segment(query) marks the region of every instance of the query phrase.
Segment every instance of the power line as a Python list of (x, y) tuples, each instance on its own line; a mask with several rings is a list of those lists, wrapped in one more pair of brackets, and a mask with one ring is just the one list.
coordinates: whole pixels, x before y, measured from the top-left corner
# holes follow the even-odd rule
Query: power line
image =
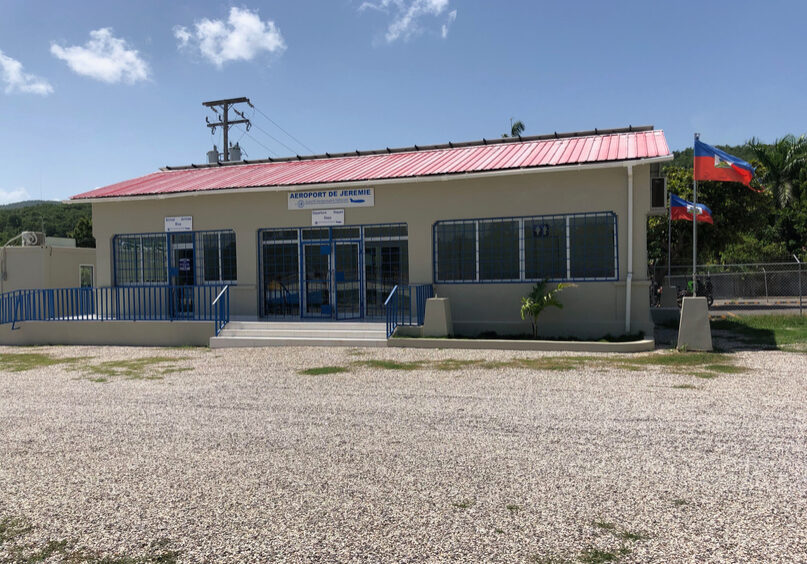
[(242, 130), (244, 135), (248, 136), (248, 137), (267, 150), (270, 156), (278, 156), (274, 152), (274, 151), (254, 137), (249, 133), (245, 130), (240, 127), (236, 126), (234, 126), (238, 129)]
[[(283, 128), (276, 122), (257, 107), (253, 104), (250, 104), (253, 108), (274, 125), (283, 132), (289, 137), (312, 154), (315, 154), (315, 151), (303, 143)], [(292, 149), (288, 149), (293, 151)]]
[(293, 154), (298, 153), (296, 151), (272, 135), (256, 124), (252, 124), (253, 128), (257, 129), (276, 142), (284, 147), (288, 150)]

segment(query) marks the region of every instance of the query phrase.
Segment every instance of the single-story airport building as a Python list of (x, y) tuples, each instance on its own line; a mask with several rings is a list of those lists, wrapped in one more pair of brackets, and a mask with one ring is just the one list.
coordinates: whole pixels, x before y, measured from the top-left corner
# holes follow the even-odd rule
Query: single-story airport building
[[(96, 286), (116, 289), (116, 309), (128, 288), (190, 287), (171, 308), (177, 319), (194, 319), (225, 286), (229, 295), (229, 320), (384, 320), (386, 303), (394, 289), (428, 287), (430, 293), (449, 300), (454, 333), (471, 336), (493, 331), (501, 335), (529, 332), (529, 324), (520, 318), (520, 301), (538, 281), (575, 283), (561, 294), (563, 309), (552, 308), (541, 315), (540, 330), (544, 335), (590, 337), (652, 331), (648, 297), (646, 227), (651, 212), (651, 178), (659, 177), (660, 163), (673, 159), (662, 131), (650, 126), (336, 154), (168, 167), (157, 172), (73, 196), (71, 202), (91, 202), (96, 243)], [(143, 294), (145, 301), (165, 299), (153, 293)], [(103, 311), (101, 295), (93, 312)], [(134, 311), (140, 297), (125, 307)]]

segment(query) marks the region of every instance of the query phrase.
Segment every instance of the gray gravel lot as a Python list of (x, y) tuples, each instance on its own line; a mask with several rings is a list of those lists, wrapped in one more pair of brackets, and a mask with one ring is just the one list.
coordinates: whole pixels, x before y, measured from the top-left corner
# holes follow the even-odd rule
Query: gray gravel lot
[[(0, 348), (0, 355), (28, 352), (81, 359), (22, 372), (0, 372), (0, 518), (24, 520), (32, 531), (0, 546), (0, 561), (14, 559), (13, 545), (35, 546), (61, 539), (98, 554), (139, 556), (157, 541), (179, 552), (179, 562), (575, 562), (590, 548), (610, 552), (621, 562), (807, 562), (807, 355), (769, 351), (732, 353), (733, 362), (752, 370), (705, 379), (657, 365), (631, 370), (606, 363), (566, 372), (509, 366), (442, 371), (430, 363), (446, 358), (500, 360), (542, 357), (534, 352), (294, 348), (216, 350), (77, 347)], [(173, 357), (120, 376), (86, 368), (104, 361), (156, 357)], [(366, 358), (425, 362), (417, 370), (386, 370), (353, 364)], [(325, 365), (350, 366), (347, 373), (314, 376), (300, 374), (301, 369)]]

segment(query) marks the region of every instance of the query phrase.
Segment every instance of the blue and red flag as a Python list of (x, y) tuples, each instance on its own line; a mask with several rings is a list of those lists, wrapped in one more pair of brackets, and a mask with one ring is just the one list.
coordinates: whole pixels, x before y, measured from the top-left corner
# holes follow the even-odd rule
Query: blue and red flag
[(709, 180), (733, 182), (738, 182), (750, 187), (755, 171), (754, 167), (747, 162), (741, 159), (702, 142), (696, 138), (694, 150), (694, 181)]
[(702, 203), (694, 204), (670, 193), (670, 212), (672, 220), (683, 220), (692, 221), (693, 211), (696, 211), (697, 221), (699, 222), (713, 224), (713, 220), (711, 210)]

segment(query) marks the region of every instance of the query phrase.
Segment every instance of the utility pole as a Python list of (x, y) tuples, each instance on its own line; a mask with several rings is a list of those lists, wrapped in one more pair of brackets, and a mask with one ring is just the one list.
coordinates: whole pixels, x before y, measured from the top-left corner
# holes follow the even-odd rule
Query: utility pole
[[(252, 106), (248, 98), (244, 97), (203, 102), (203, 106), (210, 108), (216, 114), (219, 121), (213, 124), (206, 116), (207, 126), (211, 128), (211, 134), (215, 134), (215, 127), (221, 127), (223, 132), (223, 161), (229, 161), (229, 152), (228, 135), (230, 126), (245, 123), (247, 131), (251, 128), (251, 123), (249, 119), (245, 118), (244, 114), (233, 107), (237, 104), (244, 103)], [(229, 109), (242, 119), (232, 120), (229, 119)], [(221, 115), (219, 115), (217, 108), (221, 108)]]

